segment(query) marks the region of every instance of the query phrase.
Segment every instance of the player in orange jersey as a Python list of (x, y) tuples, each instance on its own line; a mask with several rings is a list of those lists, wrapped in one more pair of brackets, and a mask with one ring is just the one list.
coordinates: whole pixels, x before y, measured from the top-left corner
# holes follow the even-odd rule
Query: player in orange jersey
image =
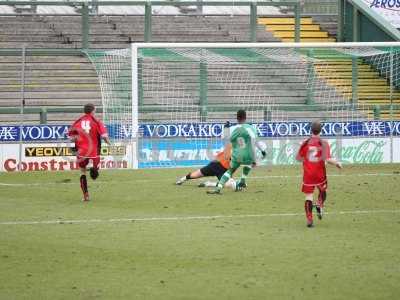
[[(208, 164), (202, 168), (189, 173), (181, 178), (176, 182), (176, 185), (182, 185), (185, 181), (193, 179), (197, 179), (203, 177), (216, 176), (219, 180), (228, 169), (229, 169), (231, 157), (231, 150), (232, 146), (229, 142), (222, 151), (218, 152), (214, 159)], [(206, 181), (197, 185), (200, 187), (215, 187), (218, 182)], [(226, 184), (227, 187), (230, 187), (235, 190), (236, 188), (236, 184), (234, 180), (230, 179)]]

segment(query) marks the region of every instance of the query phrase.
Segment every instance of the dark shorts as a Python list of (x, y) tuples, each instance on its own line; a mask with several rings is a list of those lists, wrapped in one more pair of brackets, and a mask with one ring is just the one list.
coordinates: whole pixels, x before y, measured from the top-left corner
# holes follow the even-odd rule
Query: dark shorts
[(217, 161), (213, 161), (204, 167), (200, 169), (201, 173), (206, 177), (211, 176), (216, 176), (219, 180), (227, 170)]

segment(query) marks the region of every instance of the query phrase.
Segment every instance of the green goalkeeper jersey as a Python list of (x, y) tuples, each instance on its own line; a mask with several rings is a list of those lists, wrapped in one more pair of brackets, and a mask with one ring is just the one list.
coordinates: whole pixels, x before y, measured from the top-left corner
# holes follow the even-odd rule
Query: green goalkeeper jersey
[(249, 165), (255, 162), (256, 157), (255, 156), (255, 144), (257, 137), (257, 133), (256, 129), (252, 126), (248, 124), (239, 124), (231, 128), (231, 132), (230, 141), (232, 144), (232, 156), (231, 161), (241, 164)]

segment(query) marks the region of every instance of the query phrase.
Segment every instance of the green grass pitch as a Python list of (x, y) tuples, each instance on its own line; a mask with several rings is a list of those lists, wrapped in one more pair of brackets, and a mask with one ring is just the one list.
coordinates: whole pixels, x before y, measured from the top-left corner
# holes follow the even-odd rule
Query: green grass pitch
[(326, 213), (322, 221), (315, 220), (315, 228), (306, 228), (303, 212), (304, 201), (300, 189), (300, 167), (276, 167), (255, 169), (248, 180), (249, 188), (243, 192), (224, 191), (223, 195), (208, 195), (194, 181), (182, 186), (174, 186), (176, 178), (187, 173), (187, 169), (123, 171), (103, 171), (96, 182), (89, 183), (92, 199), (91, 203), (82, 203), (78, 180), (79, 175), (75, 172), (14, 174), (0, 174), (0, 299), (375, 299), (400, 299), (400, 184), (399, 165), (347, 166), (341, 172), (329, 166), (329, 186)]

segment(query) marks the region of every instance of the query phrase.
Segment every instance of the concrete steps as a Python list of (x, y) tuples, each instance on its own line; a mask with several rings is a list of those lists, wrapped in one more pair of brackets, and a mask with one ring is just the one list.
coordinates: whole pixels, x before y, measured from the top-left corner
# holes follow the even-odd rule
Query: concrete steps
[[(86, 57), (72, 56), (26, 56), (24, 95), (26, 107), (56, 107), (61, 108), (74, 106), (81, 107), (88, 102), (92, 102), (96, 105), (101, 105), (101, 98), (100, 89), (97, 76), (92, 64)], [(21, 57), (17, 56), (0, 56), (0, 107), (14, 107), (19, 106), (21, 99)], [(48, 118), (49, 122), (70, 122), (78, 114), (71, 114), (49, 113)], [(1, 115), (1, 123), (12, 123), (16, 120), (13, 115)], [(39, 119), (38, 115), (25, 115), (25, 122), (30, 122), (37, 123)]]
[[(262, 18), (258, 18), (258, 24), (265, 25), (265, 30), (271, 32), (273, 36), (279, 39), (283, 42), (294, 42), (295, 34), (295, 18), (289, 17), (270, 17), (266, 18), (264, 17)], [(315, 23), (311, 17), (300, 18), (300, 42), (334, 42), (335, 40), (333, 37), (329, 36), (328, 32), (324, 31), (320, 28), (319, 24)]]
[[(357, 100), (359, 104), (376, 105), (387, 105), (400, 103), (400, 91), (393, 89), (391, 94), (390, 87), (386, 79), (382, 78), (379, 73), (368, 64), (360, 60), (357, 63), (358, 76), (357, 85)], [(334, 64), (327, 61), (316, 66), (315, 70), (318, 76), (326, 81), (329, 85), (334, 86), (336, 90), (342, 93), (344, 97), (350, 101), (353, 101), (352, 65), (351, 58), (346, 61), (341, 61), (341, 64), (336, 62)]]
[[(382, 110), (379, 114), (379, 120), (399, 120), (400, 118), (400, 113), (399, 111)], [(375, 119), (375, 115), (374, 111), (368, 111), (368, 118), (371, 119)]]

